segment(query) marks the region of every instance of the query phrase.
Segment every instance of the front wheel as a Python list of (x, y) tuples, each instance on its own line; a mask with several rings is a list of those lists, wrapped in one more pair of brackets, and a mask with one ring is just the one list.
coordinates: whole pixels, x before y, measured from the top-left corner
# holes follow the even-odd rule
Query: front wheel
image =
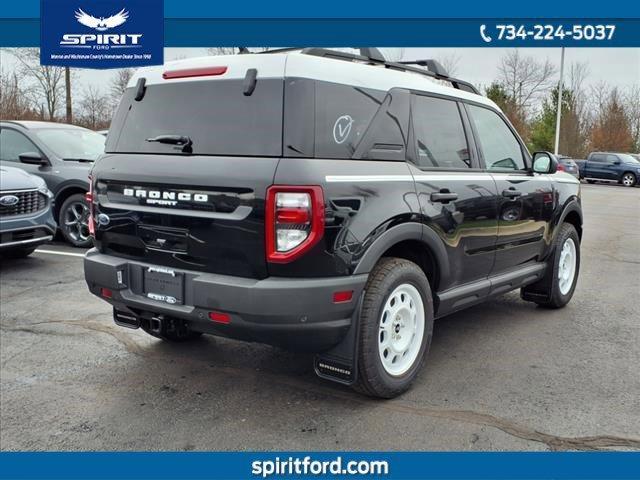
[(560, 308), (565, 306), (571, 299), (576, 288), (580, 265), (580, 239), (574, 226), (563, 222), (557, 235), (552, 253), (547, 264), (547, 270), (543, 279), (522, 289), (520, 294), (524, 300), (531, 301), (541, 306), (551, 308)]
[(60, 209), (59, 220), (59, 227), (66, 241), (76, 247), (83, 248), (87, 248), (91, 246), (92, 242), (89, 231), (88, 221), (89, 219), (89, 208), (85, 200), (84, 195), (79, 193), (72, 195), (64, 201)]
[(370, 274), (360, 317), (360, 333), (358, 355), (358, 380), (354, 388), (367, 395), (384, 398), (392, 398), (406, 391), (411, 385), (418, 373), (430, 346), (433, 328), (433, 302), (429, 283), (423, 271), (415, 264), (407, 260), (396, 258), (383, 258)]
[(621, 179), (621, 184), (627, 187), (632, 187), (635, 185), (637, 180), (635, 175), (630, 172), (626, 172), (628, 173), (624, 173)]

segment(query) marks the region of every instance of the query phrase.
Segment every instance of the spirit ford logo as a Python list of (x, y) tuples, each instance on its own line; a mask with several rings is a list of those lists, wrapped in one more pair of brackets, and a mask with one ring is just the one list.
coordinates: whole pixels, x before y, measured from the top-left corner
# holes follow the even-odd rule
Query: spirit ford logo
[(123, 190), (123, 195), (136, 198), (144, 199), (148, 205), (164, 205), (173, 206), (177, 205), (178, 201), (205, 203), (208, 202), (209, 197), (207, 194), (197, 193), (193, 194), (188, 192), (165, 191), (125, 188)]
[[(83, 46), (90, 44), (102, 45), (102, 48), (107, 48), (111, 45), (121, 46), (125, 45), (138, 46), (142, 34), (74, 34), (68, 33), (63, 35), (59, 45), (74, 46)], [(129, 12), (123, 9), (117, 13), (108, 17), (95, 17), (85, 12), (79, 8), (75, 13), (76, 20), (81, 24), (98, 32), (102, 32), (121, 25), (125, 23), (129, 17)]]

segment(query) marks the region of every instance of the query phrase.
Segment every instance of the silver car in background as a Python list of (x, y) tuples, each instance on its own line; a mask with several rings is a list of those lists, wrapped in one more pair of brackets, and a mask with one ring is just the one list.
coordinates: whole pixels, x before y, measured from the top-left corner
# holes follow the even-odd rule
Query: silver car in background
[(52, 202), (53, 196), (42, 179), (17, 168), (7, 167), (0, 167), (0, 257), (25, 257), (31, 254), (37, 246), (52, 240), (56, 230), (56, 223), (52, 214)]

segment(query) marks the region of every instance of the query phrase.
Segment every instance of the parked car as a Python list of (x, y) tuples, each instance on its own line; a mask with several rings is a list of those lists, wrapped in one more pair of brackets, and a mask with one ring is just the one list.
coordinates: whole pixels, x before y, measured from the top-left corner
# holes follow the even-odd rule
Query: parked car
[(17, 167), (43, 178), (54, 195), (53, 212), (64, 238), (74, 246), (87, 248), (91, 245), (87, 222), (89, 211), (84, 197), (89, 188), (88, 175), (93, 162), (104, 150), (105, 137), (88, 129), (65, 124), (30, 121), (1, 121), (0, 126), (0, 165)]
[(52, 240), (56, 230), (56, 223), (53, 217), (51, 208), (53, 196), (42, 179), (17, 168), (7, 167), (0, 167), (0, 254), (4, 257), (25, 257), (31, 254), (37, 246)]
[(582, 219), (579, 181), (568, 175), (556, 175), (557, 161), (551, 153), (537, 151), (533, 156), (499, 108), (467, 82), (449, 77), (436, 61), (424, 61), (429, 69), (385, 61), (376, 49), (363, 49), (360, 55), (313, 48), (300, 50), (191, 59), (139, 70), (130, 82), (112, 122), (105, 153), (92, 169), (90, 226), (95, 233), (95, 247), (84, 256), (85, 277), (90, 291), (113, 305), (115, 323), (170, 341), (183, 342), (205, 333), (285, 346), (315, 353), (315, 370), (321, 377), (348, 384), (369, 395), (391, 398), (408, 389), (430, 348), (434, 319), (519, 288), (523, 299), (551, 308), (561, 308), (571, 300), (579, 274)]
[(594, 183), (600, 181), (616, 182), (628, 187), (636, 186), (640, 173), (640, 161), (630, 154), (609, 152), (594, 152), (589, 154), (586, 160), (578, 160), (574, 161), (578, 164), (581, 179), (586, 179), (588, 183)]
[(558, 155), (557, 158), (559, 163), (558, 164), (557, 170), (561, 172), (565, 172), (579, 179), (580, 177), (579, 168), (575, 161), (571, 158), (567, 156)]

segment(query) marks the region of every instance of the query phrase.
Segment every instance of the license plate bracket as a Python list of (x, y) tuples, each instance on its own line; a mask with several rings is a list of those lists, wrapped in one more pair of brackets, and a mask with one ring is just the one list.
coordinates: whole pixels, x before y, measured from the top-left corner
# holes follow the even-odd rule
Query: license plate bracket
[(143, 293), (150, 299), (170, 304), (183, 304), (184, 280), (183, 274), (170, 269), (153, 267), (149, 267), (144, 272), (144, 280)]

